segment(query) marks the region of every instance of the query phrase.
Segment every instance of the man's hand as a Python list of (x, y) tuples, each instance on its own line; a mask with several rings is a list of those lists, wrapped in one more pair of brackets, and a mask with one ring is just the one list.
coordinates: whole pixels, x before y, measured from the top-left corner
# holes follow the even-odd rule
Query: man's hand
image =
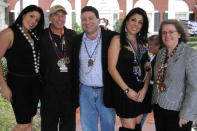
[(188, 120), (183, 120), (185, 119), (181, 118), (179, 120), (179, 126), (181, 127), (189, 122)]

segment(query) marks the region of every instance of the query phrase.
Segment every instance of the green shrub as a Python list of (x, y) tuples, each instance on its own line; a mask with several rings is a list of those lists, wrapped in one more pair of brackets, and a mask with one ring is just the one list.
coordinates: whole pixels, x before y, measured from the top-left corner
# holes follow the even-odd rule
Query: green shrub
[(11, 130), (15, 124), (16, 123), (15, 120), (13, 111), (10, 103), (8, 102), (0, 96), (0, 131), (11, 131)]
[(4, 57), (0, 59), (0, 64), (1, 64), (4, 76), (7, 74), (7, 62), (5, 58), (6, 57)]
[(83, 31), (82, 27), (76, 22), (76, 16), (74, 16), (74, 29), (78, 35), (79, 34), (83, 32)]
[(189, 42), (197, 42), (197, 37), (190, 37), (189, 40)]
[(121, 24), (122, 26), (123, 19), (119, 19), (116, 23), (115, 31), (118, 32), (120, 32)]
[[(11, 105), (10, 102), (6, 101), (8, 100), (3, 99), (1, 95), (0, 96), (0, 131), (11, 131), (11, 130), (16, 124), (14, 113)], [(40, 119), (39, 110), (37, 114), (34, 118), (33, 121), (33, 129), (31, 130), (36, 131), (40, 131)]]

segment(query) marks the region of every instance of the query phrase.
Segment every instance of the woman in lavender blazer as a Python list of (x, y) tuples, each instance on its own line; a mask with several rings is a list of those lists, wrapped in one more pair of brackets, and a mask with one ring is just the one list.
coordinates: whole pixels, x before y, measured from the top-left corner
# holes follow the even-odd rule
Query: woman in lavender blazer
[(156, 130), (159, 131), (191, 131), (192, 121), (197, 118), (197, 62), (197, 51), (187, 46), (186, 43), (189, 39), (188, 34), (184, 27), (181, 23), (176, 20), (166, 20), (161, 23), (159, 32), (159, 36), (160, 42), (164, 47), (164, 48), (160, 50), (158, 54), (156, 59), (156, 63), (154, 67), (154, 84), (152, 101), (155, 120)]

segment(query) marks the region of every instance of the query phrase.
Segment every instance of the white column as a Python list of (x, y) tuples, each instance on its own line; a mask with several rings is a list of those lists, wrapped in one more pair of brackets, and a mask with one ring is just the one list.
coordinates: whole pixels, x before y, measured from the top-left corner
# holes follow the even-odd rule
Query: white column
[(23, 0), (20, 0), (20, 13), (23, 9)]
[(126, 15), (132, 8), (133, 10), (133, 0), (126, 0)]
[(175, 6), (174, 8), (176, 1), (177, 0), (168, 0), (168, 19), (174, 19), (175, 17)]
[(75, 7), (76, 17), (76, 21), (80, 26), (81, 24), (81, 0), (75, 0)]
[(7, 26), (5, 22), (5, 14), (6, 16), (5, 8), (8, 7), (8, 4), (4, 2), (2, 1), (4, 0), (0, 0), (0, 31), (6, 28)]

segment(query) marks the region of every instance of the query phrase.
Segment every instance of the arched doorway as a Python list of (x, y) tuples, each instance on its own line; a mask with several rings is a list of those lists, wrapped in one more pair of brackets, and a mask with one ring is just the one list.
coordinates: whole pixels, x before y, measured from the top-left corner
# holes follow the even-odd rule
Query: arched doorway
[(145, 10), (147, 14), (149, 21), (149, 32), (152, 34), (154, 34), (154, 26), (155, 22), (154, 24), (154, 18), (155, 10), (154, 6), (150, 0), (140, 0), (136, 2), (134, 6), (134, 8), (137, 7), (139, 7)]
[(51, 7), (58, 4), (63, 6), (66, 10), (67, 11), (66, 20), (65, 26), (68, 28), (72, 28), (72, 11), (73, 13), (71, 3), (67, 0), (54, 0), (51, 5)]
[[(37, 5), (38, 7), (38, 0), (23, 0), (23, 8), (24, 8), (30, 5)], [(20, 0), (17, 1), (19, 2), (16, 2), (14, 9), (15, 16), (15, 20), (17, 18), (20, 12)]]
[(119, 17), (119, 4), (117, 0), (89, 0), (87, 4), (89, 6), (94, 6), (99, 12), (99, 14), (100, 18), (104, 18), (108, 20), (109, 23), (108, 28), (112, 30), (115, 30), (116, 22), (118, 21)]
[(189, 20), (189, 7), (187, 3), (185, 1), (181, 0), (176, 0), (175, 3), (176, 6), (174, 7), (175, 9), (175, 19), (180, 20)]

